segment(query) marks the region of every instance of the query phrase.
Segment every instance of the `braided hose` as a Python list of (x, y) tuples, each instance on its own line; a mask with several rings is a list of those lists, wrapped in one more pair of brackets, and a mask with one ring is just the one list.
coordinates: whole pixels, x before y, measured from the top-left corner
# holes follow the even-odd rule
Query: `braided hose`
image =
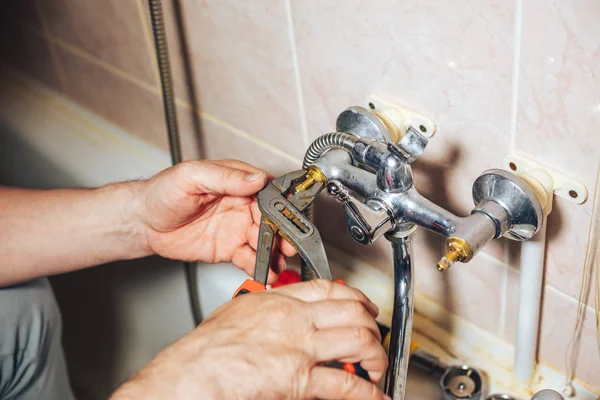
[[(324, 134), (312, 142), (307, 151), (304, 158), (302, 168), (306, 169), (315, 163), (314, 162), (328, 151), (332, 149), (341, 149), (351, 152), (358, 138), (349, 134), (341, 132), (334, 132), (332, 133)], [(302, 281), (308, 281), (316, 278), (315, 273), (306, 264), (303, 259), (301, 262), (301, 277)], [(304, 210), (304, 214), (312, 223), (313, 219), (313, 203)]]
[(155, 44), (158, 68), (162, 89), (163, 103), (173, 164), (179, 164), (182, 160), (181, 147), (179, 137), (179, 133), (176, 112), (175, 100), (172, 77), (165, 28), (162, 6), (161, 0), (149, 0), (149, 7), (152, 27)]
[[(163, 102), (171, 155), (173, 165), (180, 163), (182, 160), (182, 153), (176, 111), (175, 98), (167, 43), (163, 13), (161, 0), (149, 0), (149, 7), (152, 27), (155, 44), (158, 67), (162, 89)], [(195, 325), (199, 325), (202, 320), (197, 283), (197, 268), (194, 263), (184, 262), (184, 267), (189, 298), (192, 315)]]

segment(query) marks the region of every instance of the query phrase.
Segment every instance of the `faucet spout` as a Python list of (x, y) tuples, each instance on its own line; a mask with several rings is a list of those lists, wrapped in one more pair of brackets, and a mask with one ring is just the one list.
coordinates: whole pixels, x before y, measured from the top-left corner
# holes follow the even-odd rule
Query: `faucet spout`
[(407, 377), (410, 354), (410, 340), (413, 322), (414, 297), (413, 270), (411, 251), (411, 235), (406, 236), (401, 233), (396, 232), (385, 235), (392, 245), (394, 262), (394, 304), (391, 328), (390, 341), (388, 354), (389, 364), (385, 382), (385, 393), (395, 400), (401, 400), (405, 398)]

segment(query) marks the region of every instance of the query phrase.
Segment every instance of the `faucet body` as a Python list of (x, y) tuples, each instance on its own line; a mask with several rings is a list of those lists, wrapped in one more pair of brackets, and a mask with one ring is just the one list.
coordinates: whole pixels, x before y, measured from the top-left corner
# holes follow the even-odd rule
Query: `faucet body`
[(391, 142), (389, 131), (375, 113), (360, 107), (351, 107), (339, 115), (337, 123), (338, 132), (324, 135), (315, 140), (306, 153), (303, 167), (315, 174), (321, 174), (327, 180), (327, 192), (343, 205), (349, 234), (359, 243), (367, 245), (384, 235), (391, 243), (394, 256), (394, 272), (395, 290), (388, 373), (386, 379), (386, 393), (395, 400), (404, 399), (405, 394), (413, 311), (413, 267), (410, 249), (411, 236), (419, 226), (446, 237), (447, 252), (436, 266), (443, 272), (456, 262), (467, 262), (490, 241), (503, 236), (517, 240), (529, 240), (539, 229), (542, 222), (542, 208), (532, 190), (515, 175), (499, 170), (491, 170), (484, 173), (476, 180), (473, 189), (474, 207), (470, 216), (459, 217), (430, 201), (420, 194), (414, 185), (411, 165), (423, 152), (429, 141), (411, 126), (397, 144)]

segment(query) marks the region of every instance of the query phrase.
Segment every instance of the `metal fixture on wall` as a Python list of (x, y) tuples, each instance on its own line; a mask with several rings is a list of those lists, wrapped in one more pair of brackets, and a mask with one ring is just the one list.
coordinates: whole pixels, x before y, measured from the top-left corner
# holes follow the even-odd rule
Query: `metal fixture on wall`
[[(149, 0), (149, 6), (156, 51), (157, 60), (162, 90), (164, 110), (171, 155), (173, 165), (180, 163), (182, 160), (182, 155), (179, 131), (178, 126), (175, 99), (169, 57), (162, 6), (161, 0)], [(202, 320), (198, 290), (196, 265), (194, 263), (184, 262), (186, 281), (190, 299), (190, 304), (195, 325), (199, 325)]]
[[(447, 252), (438, 263), (438, 270), (445, 271), (456, 262), (468, 262), (488, 243), (494, 239), (504, 237), (515, 240), (529, 240), (542, 226), (542, 208), (532, 189), (516, 175), (502, 170), (490, 170), (483, 173), (473, 184), (473, 198), (475, 205), (470, 216), (462, 218), (451, 213), (423, 197), (414, 186), (411, 164), (423, 153), (429, 141), (424, 133), (434, 131), (427, 119), (420, 118), (422, 127), (402, 126), (390, 131), (397, 122), (406, 123), (406, 119), (379, 109), (371, 102), (373, 111), (360, 107), (350, 107), (339, 115), (337, 122), (337, 132), (323, 135), (314, 141), (306, 152), (303, 167), (327, 178), (327, 192), (339, 201), (344, 209), (348, 231), (354, 240), (362, 244), (371, 244), (383, 235), (391, 242), (394, 256), (395, 291), (391, 338), (389, 352), (389, 366), (385, 386), (386, 393), (396, 400), (405, 398), (413, 310), (413, 281), (412, 258), (409, 244), (413, 233), (419, 226), (447, 237)], [(418, 115), (410, 117), (418, 120)]]

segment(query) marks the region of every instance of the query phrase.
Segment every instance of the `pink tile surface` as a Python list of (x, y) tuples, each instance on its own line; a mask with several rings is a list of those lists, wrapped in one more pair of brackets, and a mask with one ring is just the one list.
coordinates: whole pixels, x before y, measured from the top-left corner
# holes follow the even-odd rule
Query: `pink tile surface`
[(224, 127), (204, 118), (203, 123), (206, 148), (206, 159), (238, 159), (260, 168), (276, 176), (292, 171), (300, 167), (298, 163), (283, 154), (279, 151), (266, 147), (255, 141), (239, 135)]
[(51, 35), (92, 55), (150, 84), (156, 84), (156, 76), (153, 69), (155, 61), (150, 55), (150, 51), (143, 27), (138, 5), (138, 0), (39, 0), (40, 7)]
[[(196, 94), (202, 110), (221, 119), (230, 124), (299, 158), (303, 155), (305, 148), (298, 105), (290, 38), (284, 1), (262, 0), (258, 1), (214, 0), (202, 1), (182, 0), (182, 6), (196, 87)], [(178, 42), (176, 30), (172, 24), (169, 32), (176, 88), (179, 97), (188, 98), (181, 57), (181, 47)], [(165, 1), (165, 10), (168, 21), (174, 22), (172, 5)]]
[[(598, 145), (600, 138), (600, 26), (596, 23), (600, 17), (600, 3), (590, 0), (581, 0), (572, 2), (535, 0), (523, 2), (523, 28), (518, 107), (518, 119), (516, 143), (516, 150), (560, 170), (585, 183), (592, 198), (600, 156)], [(581, 207), (557, 198), (555, 209), (549, 219), (547, 274), (548, 283), (571, 296), (577, 295), (585, 251), (592, 205), (591, 198)]]
[[(436, 270), (436, 263), (445, 251), (443, 238), (420, 229), (413, 239), (413, 248), (416, 290), (440, 304), (445, 309), (472, 322), (483, 329), (496, 335), (500, 334), (503, 309), (502, 305), (504, 293), (504, 274), (507, 266), (486, 254), (476, 256), (472, 261), (466, 264), (457, 264), (443, 274)], [(323, 237), (331, 243), (344, 249), (350, 257), (355, 257), (375, 267), (393, 277), (393, 264), (390, 244), (383, 237), (373, 245), (365, 246), (355, 243), (346, 231), (344, 218), (340, 205), (325, 196), (315, 207), (315, 218), (316, 224)], [(450, 321), (438, 320), (439, 324), (451, 332), (452, 328)]]
[[(476, 255), (468, 264), (457, 263), (444, 273), (439, 272), (436, 268), (436, 263), (444, 252), (443, 240), (433, 234), (421, 230), (416, 236), (414, 245), (416, 290), (438, 303), (447, 310), (471, 322), (492, 334), (499, 335), (502, 328), (504, 292), (504, 280), (506, 265), (485, 254)], [(439, 324), (452, 332), (451, 321), (439, 320)]]
[[(416, 161), (417, 186), (433, 194), (432, 199), (458, 213), (467, 214), (472, 207), (471, 184), (481, 172), (492, 167), (500, 167), (510, 145), (510, 130), (513, 41), (514, 1), (502, 0), (488, 2), (460, 1), (449, 7), (440, 7), (436, 4), (416, 1), (380, 1), (375, 3), (356, 0), (345, 2), (343, 7), (333, 0), (324, 1), (306, 0), (291, 3), (309, 133), (312, 138), (334, 129), (336, 116), (349, 105), (362, 104), (369, 93), (377, 93), (431, 116), (438, 125), (438, 131), (421, 160)], [(497, 249), (492, 253), (502, 258), (503, 249)]]
[[(163, 149), (168, 149), (168, 142), (161, 96), (156, 93), (150, 92), (129, 81), (117, 76), (102, 68), (61, 48), (57, 47), (60, 60), (68, 79), (66, 94), (76, 101), (127, 131)], [(192, 124), (191, 111), (183, 107), (178, 107), (178, 113), (183, 151), (185, 158), (197, 158), (199, 153), (200, 141)]]
[[(540, 336), (540, 346), (539, 355), (540, 361), (548, 364), (558, 370), (565, 370), (565, 358), (572, 333), (575, 325), (577, 302), (555, 291), (546, 289), (545, 293)], [(600, 354), (596, 340), (595, 319), (592, 311), (588, 307), (585, 317), (581, 343), (578, 353), (578, 359), (576, 365), (576, 377), (594, 387), (600, 390)]]
[(599, 158), (597, 144), (600, 139), (600, 74), (600, 27), (597, 22), (600, 15), (600, 3), (592, 0), (580, 0), (571, 2), (534, 0), (523, 3), (523, 21), (522, 54), (519, 85), (517, 149), (565, 171), (582, 180), (591, 188), (594, 184)]
[[(540, 331), (540, 344), (538, 356), (539, 361), (547, 364), (559, 371), (565, 371), (565, 359), (567, 351), (574, 329), (577, 311), (577, 301), (546, 285), (543, 294), (542, 313)], [(595, 318), (590, 307), (586, 310), (581, 345), (578, 351), (578, 359), (576, 365), (576, 377), (590, 385), (600, 388), (600, 353), (596, 343)], [(502, 337), (510, 343), (514, 343), (516, 337), (518, 308), (519, 274), (516, 270), (510, 270), (508, 274), (506, 328)]]

